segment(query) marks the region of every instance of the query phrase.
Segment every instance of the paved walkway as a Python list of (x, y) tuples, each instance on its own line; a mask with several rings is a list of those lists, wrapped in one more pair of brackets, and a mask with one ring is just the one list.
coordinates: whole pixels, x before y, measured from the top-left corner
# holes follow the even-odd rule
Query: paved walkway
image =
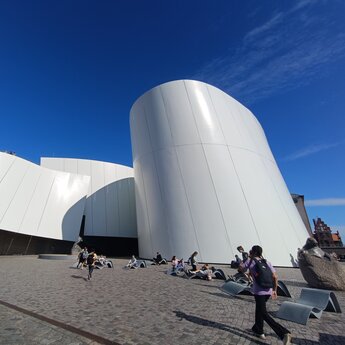
[[(177, 345), (210, 344), (215, 345), (238, 344), (282, 344), (275, 334), (266, 326), (267, 339), (263, 341), (252, 336), (248, 331), (253, 323), (254, 300), (252, 296), (241, 296), (230, 298), (222, 293), (218, 288), (223, 282), (213, 281), (189, 280), (164, 274), (167, 266), (151, 266), (146, 269), (123, 270), (126, 260), (115, 259), (115, 269), (95, 270), (93, 280), (87, 281), (87, 271), (72, 268), (73, 261), (40, 260), (33, 256), (12, 257), (0, 257), (0, 345), (19, 344), (89, 344), (154, 345), (158, 344)], [(345, 345), (345, 314), (324, 313), (321, 319), (310, 319), (306, 326), (280, 320), (293, 334), (293, 344), (308, 345), (324, 344), (329, 345)], [(278, 269), (279, 278), (284, 281), (293, 295), (293, 299), (298, 297), (302, 287), (306, 286), (298, 269), (285, 269)], [(279, 304), (288, 298), (279, 297), (278, 301), (270, 301), (267, 308), (274, 313), (279, 309)], [(341, 308), (345, 313), (345, 292), (336, 292)], [(225, 267), (226, 274), (234, 274), (234, 270)]]

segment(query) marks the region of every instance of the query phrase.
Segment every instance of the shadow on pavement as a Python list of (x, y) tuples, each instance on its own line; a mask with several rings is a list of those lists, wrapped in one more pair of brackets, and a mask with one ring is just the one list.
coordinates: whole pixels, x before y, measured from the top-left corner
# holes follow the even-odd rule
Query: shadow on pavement
[(87, 280), (85, 277), (76, 275), (71, 275), (72, 278), (80, 279)]
[(250, 303), (255, 303), (255, 300), (252, 298), (244, 298), (238, 295), (236, 296), (229, 296), (224, 293), (218, 292), (220, 293), (216, 293), (205, 291), (200, 291), (204, 293), (205, 293), (218, 297), (222, 297), (226, 299), (230, 299), (233, 298), (237, 299)]
[[(343, 336), (329, 334), (323, 333), (319, 333), (320, 339), (319, 337), (319, 341), (308, 341), (307, 344), (310, 345), (336, 345), (345, 344), (345, 337)], [(292, 342), (294, 344), (306, 345), (306, 340), (304, 339), (297, 338), (293, 337)]]
[(287, 285), (299, 287), (309, 287), (307, 283), (305, 282), (297, 281), (289, 280), (285, 280), (284, 278), (283, 282)]
[(260, 344), (267, 344), (256, 339), (249, 335), (247, 331), (231, 326), (224, 324), (218, 322), (212, 321), (195, 316), (189, 315), (183, 312), (179, 311), (173, 311), (180, 320), (184, 319), (190, 322), (192, 322), (202, 326), (212, 327), (218, 329), (229, 332), (242, 338), (248, 339), (249, 340), (253, 343)]

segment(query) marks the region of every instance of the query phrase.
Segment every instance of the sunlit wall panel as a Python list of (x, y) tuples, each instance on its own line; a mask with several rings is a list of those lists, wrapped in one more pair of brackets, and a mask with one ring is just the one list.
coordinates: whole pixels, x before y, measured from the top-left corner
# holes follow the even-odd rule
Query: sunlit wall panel
[(248, 251), (254, 243), (263, 246), (265, 254), (275, 265), (292, 266), (291, 256), (295, 256), (297, 248), (302, 246), (308, 233), (296, 209), (269, 147), (263, 129), (253, 114), (237, 101), (217, 88), (197, 81), (186, 80), (167, 83), (150, 90), (137, 100), (131, 109), (130, 120), (135, 181), (139, 252), (142, 257), (152, 257), (158, 249), (167, 257), (174, 255), (186, 258), (196, 249), (199, 253), (199, 260), (205, 262), (229, 262), (236, 253), (236, 246), (243, 245)]
[(76, 241), (78, 238), (87, 193), (90, 180), (88, 176), (79, 175), (51, 170), (39, 166), (15, 156), (0, 152), (0, 229), (7, 231), (46, 238), (70, 241)]
[(133, 168), (117, 164), (91, 160), (63, 158), (53, 158), (41, 157), (41, 166), (49, 168), (58, 168), (66, 172), (72, 171), (76, 173), (90, 176), (91, 180), (85, 207), (85, 230), (84, 235), (89, 236), (117, 237), (136, 238), (137, 234), (136, 216), (134, 186), (134, 175)]

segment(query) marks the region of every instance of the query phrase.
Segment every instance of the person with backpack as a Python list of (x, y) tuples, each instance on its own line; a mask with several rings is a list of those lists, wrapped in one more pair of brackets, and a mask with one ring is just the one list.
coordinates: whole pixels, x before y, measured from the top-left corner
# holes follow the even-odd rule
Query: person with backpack
[(270, 262), (263, 258), (262, 254), (263, 250), (260, 246), (256, 245), (252, 247), (248, 260), (240, 265), (240, 270), (243, 272), (248, 269), (252, 278), (253, 278), (252, 292), (254, 296), (256, 305), (255, 312), (255, 323), (251, 330), (261, 339), (265, 339), (264, 328), (263, 330), (265, 320), (283, 342), (284, 345), (288, 345), (291, 344), (291, 332), (275, 321), (268, 313), (266, 307), (266, 303), (271, 295), (273, 300), (277, 298), (277, 286), (278, 278), (275, 270)]

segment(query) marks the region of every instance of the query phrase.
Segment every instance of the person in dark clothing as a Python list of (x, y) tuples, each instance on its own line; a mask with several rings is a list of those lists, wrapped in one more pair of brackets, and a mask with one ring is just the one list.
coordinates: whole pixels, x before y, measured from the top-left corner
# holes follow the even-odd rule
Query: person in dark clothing
[(238, 268), (241, 262), (241, 260), (237, 254), (235, 256), (235, 260), (232, 260), (231, 263), (231, 268)]
[[(250, 251), (250, 259), (240, 265), (240, 270), (244, 271), (248, 269), (253, 280), (252, 292), (254, 296), (256, 305), (255, 314), (255, 323), (252, 328), (252, 330), (260, 339), (265, 339), (264, 328), (264, 320), (269, 325), (283, 342), (284, 345), (288, 345), (291, 344), (291, 332), (275, 321), (268, 313), (266, 307), (266, 303), (271, 295), (273, 299), (277, 299), (277, 286), (278, 278), (275, 270), (271, 263), (262, 258), (262, 248), (256, 244)], [(259, 278), (260, 273), (257, 266), (259, 261), (264, 263), (266, 273), (269, 278), (272, 274), (271, 280), (273, 288), (267, 287), (263, 287), (263, 283)]]
[(161, 254), (158, 251), (155, 258), (153, 258), (154, 263), (158, 265), (162, 264), (166, 264), (167, 263), (165, 259), (163, 259)]
[(189, 260), (190, 260), (190, 263), (192, 267), (192, 270), (190, 271), (197, 271), (197, 262), (196, 257), (198, 254), (198, 253), (196, 250), (191, 256)]
[(242, 255), (242, 261), (243, 263), (247, 261), (248, 257), (248, 253), (243, 250), (245, 249), (241, 246), (238, 246), (237, 249)]
[(80, 252), (78, 257), (79, 261), (78, 260), (77, 268), (81, 267), (82, 270), (84, 265), (85, 264), (89, 253), (88, 252), (86, 247), (84, 247), (84, 249)]
[(95, 252), (93, 251), (88, 255), (87, 260), (87, 264), (89, 272), (88, 275), (88, 280), (90, 280), (92, 279), (92, 275), (95, 265), (95, 261), (97, 260), (97, 256)]

